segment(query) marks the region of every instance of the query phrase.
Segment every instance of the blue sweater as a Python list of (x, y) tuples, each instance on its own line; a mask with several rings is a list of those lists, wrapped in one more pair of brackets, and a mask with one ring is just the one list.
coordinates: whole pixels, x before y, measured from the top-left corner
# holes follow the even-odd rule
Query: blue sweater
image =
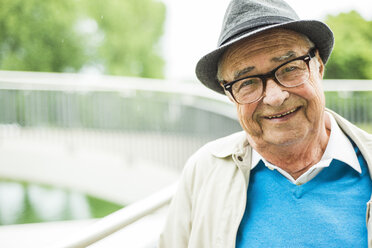
[(329, 167), (324, 168), (315, 178), (300, 186), (295, 185), (278, 172), (269, 170), (262, 161), (252, 170), (247, 195), (247, 203), (244, 215), (237, 234), (236, 247), (240, 248), (245, 247), (263, 248), (270, 247), (309, 247), (320, 248), (325, 247), (329, 248), (334, 247), (367, 247), (366, 210), (366, 204), (371, 195), (372, 185), (366, 163), (358, 148), (354, 146), (362, 171), (361, 175), (347, 164), (337, 160), (333, 160)]

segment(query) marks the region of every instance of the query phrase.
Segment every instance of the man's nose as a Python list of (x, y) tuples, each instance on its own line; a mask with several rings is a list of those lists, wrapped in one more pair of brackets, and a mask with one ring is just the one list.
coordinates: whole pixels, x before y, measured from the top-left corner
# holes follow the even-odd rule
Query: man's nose
[(265, 92), (263, 99), (263, 103), (272, 106), (279, 106), (289, 97), (289, 93), (285, 89), (285, 88), (277, 83), (272, 79), (268, 79), (266, 83), (266, 87)]

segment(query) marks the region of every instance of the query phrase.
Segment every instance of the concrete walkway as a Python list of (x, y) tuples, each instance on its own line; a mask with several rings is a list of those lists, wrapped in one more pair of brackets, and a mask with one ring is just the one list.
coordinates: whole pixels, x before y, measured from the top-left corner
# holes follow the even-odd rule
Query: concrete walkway
[[(159, 190), (171, 184), (177, 180), (180, 172), (162, 165), (139, 156), (132, 155), (128, 157), (125, 149), (120, 153), (120, 144), (109, 142), (107, 137), (111, 134), (97, 133), (97, 137), (87, 136), (87, 132), (75, 131), (71, 132), (61, 131), (38, 132), (34, 130), (15, 129), (0, 136), (0, 178), (6, 178), (22, 180), (61, 187), (85, 193), (121, 204), (131, 203)], [(100, 136), (105, 136), (105, 139), (100, 139)], [(115, 149), (109, 149), (114, 145)], [(126, 137), (121, 137), (124, 141)]]

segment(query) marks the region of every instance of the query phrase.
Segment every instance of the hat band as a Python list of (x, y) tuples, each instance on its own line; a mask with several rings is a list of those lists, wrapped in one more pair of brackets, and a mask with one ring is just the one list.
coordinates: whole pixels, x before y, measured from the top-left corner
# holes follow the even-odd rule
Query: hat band
[(219, 43), (218, 46), (219, 47), (236, 38), (237, 37), (261, 28), (266, 26), (278, 24), (286, 22), (294, 21), (296, 21), (292, 19), (287, 17), (275, 16), (267, 16), (263, 17), (259, 17), (255, 19), (244, 22), (234, 27), (234, 29), (228, 32), (221, 38)]

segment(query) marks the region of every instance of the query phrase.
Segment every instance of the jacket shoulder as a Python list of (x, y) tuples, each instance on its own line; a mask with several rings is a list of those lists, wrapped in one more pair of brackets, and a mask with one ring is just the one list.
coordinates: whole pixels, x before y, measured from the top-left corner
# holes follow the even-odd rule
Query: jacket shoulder
[(212, 155), (219, 158), (224, 158), (230, 156), (235, 153), (239, 152), (248, 144), (246, 136), (246, 134), (244, 131), (240, 131), (224, 137), (215, 140), (208, 143), (202, 147), (199, 151), (204, 152), (210, 153)]
[(242, 131), (209, 142), (203, 146), (198, 150), (187, 160), (183, 173), (193, 178), (198, 175), (203, 177), (208, 174), (213, 170), (226, 166), (231, 167), (232, 163), (234, 163), (232, 159), (232, 154), (236, 153), (243, 149), (246, 144), (246, 136), (244, 131)]

